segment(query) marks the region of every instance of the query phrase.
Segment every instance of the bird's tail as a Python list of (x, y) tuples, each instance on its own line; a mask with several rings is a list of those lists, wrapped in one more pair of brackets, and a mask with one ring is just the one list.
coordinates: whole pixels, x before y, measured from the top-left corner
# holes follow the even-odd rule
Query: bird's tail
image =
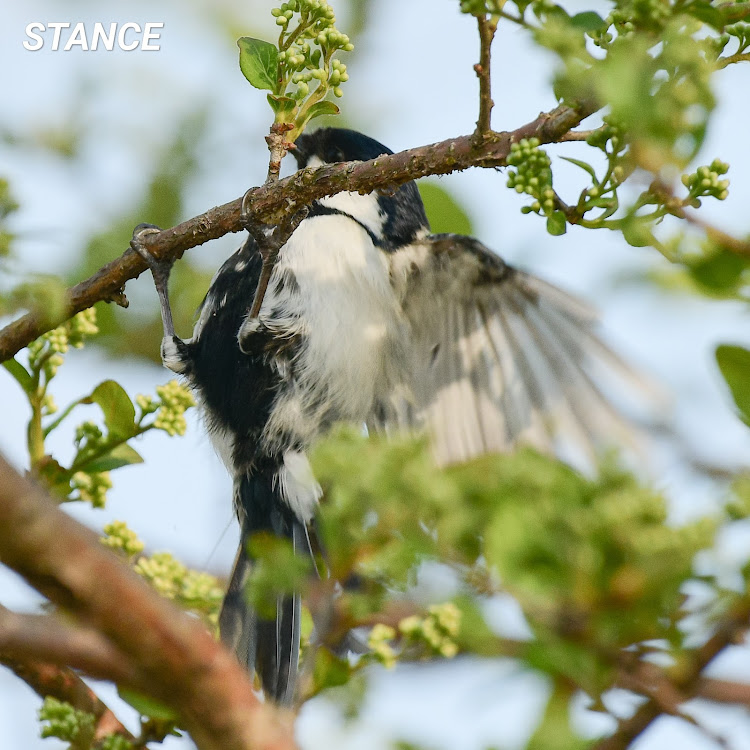
[(222, 642), (234, 651), (241, 664), (246, 665), (251, 674), (256, 673), (267, 696), (282, 705), (290, 705), (294, 699), (298, 668), (300, 633), (300, 598), (299, 594), (277, 596), (275, 618), (264, 618), (249, 605), (245, 589), (254, 563), (248, 551), (248, 542), (254, 534), (265, 532), (291, 540), (297, 554), (310, 554), (310, 545), (306, 527), (281, 499), (278, 486), (271, 476), (242, 476), (235, 486), (237, 506), (243, 519), (240, 546), (234, 565), (228, 589), (222, 607), (219, 622)]

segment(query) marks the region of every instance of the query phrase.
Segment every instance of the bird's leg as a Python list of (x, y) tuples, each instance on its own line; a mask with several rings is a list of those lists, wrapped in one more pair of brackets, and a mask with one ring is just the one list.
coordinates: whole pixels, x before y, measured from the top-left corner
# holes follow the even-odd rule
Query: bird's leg
[(280, 250), (285, 245), (299, 225), (307, 216), (309, 211), (308, 207), (304, 206), (290, 216), (286, 217), (282, 223), (275, 225), (266, 224), (255, 220), (248, 204), (253, 191), (252, 189), (247, 191), (243, 197), (241, 208), (241, 221), (243, 225), (256, 241), (262, 260), (262, 267), (256, 291), (246, 320), (239, 332), (239, 337), (240, 348), (243, 349), (243, 340), (257, 329), (258, 325), (257, 321), (265, 294)]
[(170, 259), (165, 261), (158, 260), (146, 249), (143, 239), (146, 235), (158, 233), (162, 231), (156, 225), (143, 223), (136, 226), (133, 231), (133, 236), (130, 242), (131, 248), (139, 254), (148, 265), (151, 271), (159, 298), (164, 334), (161, 346), (161, 356), (165, 367), (180, 374), (185, 371), (185, 343), (176, 335), (168, 293), (168, 282), (174, 260)]
[(175, 336), (175, 332), (168, 294), (168, 282), (174, 260), (163, 261), (157, 260), (146, 248), (143, 241), (144, 237), (150, 234), (155, 234), (161, 231), (159, 227), (151, 224), (142, 223), (136, 226), (129, 246), (138, 253), (148, 265), (151, 271), (159, 298), (165, 338)]

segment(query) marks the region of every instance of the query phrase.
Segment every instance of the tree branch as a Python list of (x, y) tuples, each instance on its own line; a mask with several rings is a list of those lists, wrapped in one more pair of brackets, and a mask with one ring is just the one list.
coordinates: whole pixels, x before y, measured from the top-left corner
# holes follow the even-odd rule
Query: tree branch
[(61, 511), (39, 486), (23, 478), (0, 456), (0, 560), (23, 576), (30, 584), (85, 625), (95, 629), (132, 662), (139, 679), (131, 687), (142, 690), (175, 709), (200, 750), (288, 750), (294, 747), (291, 717), (257, 701), (246, 673), (228, 652), (195, 620), (155, 593), (98, 540), (96, 535)]
[(750, 709), (750, 684), (709, 678), (702, 678), (698, 683), (694, 692), (694, 696), (699, 697), (711, 701), (723, 703), (730, 703), (742, 705)]
[(53, 615), (26, 615), (14, 613), (0, 606), (0, 656), (15, 659), (25, 659), (34, 658), (79, 669), (96, 678), (107, 679), (120, 683), (135, 684), (138, 679), (137, 673), (126, 658), (105, 638), (94, 630), (66, 625)]
[[(399, 185), (413, 179), (436, 174), (445, 174), (473, 167), (497, 167), (505, 165), (512, 143), (535, 136), (542, 143), (555, 142), (598, 108), (593, 102), (585, 102), (574, 108), (562, 105), (511, 132), (493, 133), (478, 146), (473, 143), (473, 136), (460, 137), (363, 162), (342, 163), (306, 169), (277, 182), (269, 183), (251, 190), (245, 203), (255, 222), (270, 224), (278, 223), (280, 218), (317, 199), (344, 191), (370, 192), (376, 189)], [(6, 360), (36, 338), (73, 315), (103, 300), (111, 300), (122, 293), (125, 283), (146, 271), (146, 263), (134, 250), (128, 249), (121, 257), (110, 262), (91, 277), (68, 290), (68, 302), (63, 314), (53, 320), (39, 312), (29, 312), (0, 331), (0, 361)], [(147, 250), (158, 260), (179, 259), (186, 250), (229, 233), (243, 230), (240, 198), (151, 236), (144, 241)]]
[[(591, 750), (624, 750), (664, 712), (666, 706), (673, 707), (675, 695), (681, 694), (687, 697), (708, 697), (704, 692), (709, 681), (702, 677), (703, 671), (724, 648), (735, 643), (750, 626), (750, 600), (744, 598), (719, 624), (714, 634), (703, 646), (686, 654), (686, 660), (673, 673), (668, 670), (656, 670), (661, 676), (659, 680), (654, 680), (650, 665), (640, 662), (635, 669), (641, 676), (646, 673), (645, 681), (652, 685), (656, 684), (656, 689), (642, 690), (635, 688), (640, 694), (645, 694), (648, 699), (631, 717), (621, 720), (613, 734), (599, 741)], [(664, 684), (669, 685), (669, 695), (666, 695), (657, 688)]]

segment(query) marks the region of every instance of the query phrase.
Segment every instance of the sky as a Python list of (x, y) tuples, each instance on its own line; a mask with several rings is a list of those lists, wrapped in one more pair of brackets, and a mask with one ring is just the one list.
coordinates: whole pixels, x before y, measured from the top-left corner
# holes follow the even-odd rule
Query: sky
[[(231, 28), (242, 34), (275, 37), (268, 1), (160, 2), (29, 0), (0, 6), (0, 131), (31, 134), (65, 123), (74, 112), (85, 130), (84, 149), (76, 161), (0, 141), (0, 176), (7, 176), (22, 207), (15, 220), (19, 265), (29, 270), (60, 272), (73, 265), (81, 246), (139, 196), (150, 175), (153, 158), (173, 134), (176, 123), (199, 102), (210, 108), (210, 124), (201, 146), (199, 177), (190, 184), (184, 219), (235, 198), (264, 179), (267, 159), (263, 138), (270, 120), (264, 96), (249, 87), (238, 71)], [(441, 178), (439, 183), (461, 201), (472, 219), (475, 235), (506, 259), (592, 301), (602, 312), (604, 336), (627, 358), (673, 392), (671, 425), (686, 449), (704, 459), (732, 466), (747, 464), (750, 434), (734, 415), (712, 358), (719, 342), (750, 343), (747, 312), (741, 305), (666, 295), (642, 285), (612, 282), (666, 265), (653, 249), (629, 247), (615, 234), (572, 229), (562, 238), (548, 236), (542, 220), (519, 213), (522, 202), (496, 170), (474, 170)], [(477, 116), (476, 33), (472, 20), (457, 13), (457, 0), (373, 1), (371, 22), (347, 62), (350, 76), (342, 103), (348, 121), (397, 151), (471, 132)], [(377, 750), (402, 737), (435, 749), (468, 750), (489, 746), (522, 747), (546, 695), (545, 681), (512, 662), (461, 660), (447, 666), (410, 666), (373, 674), (373, 688), (358, 722), (343, 722), (335, 705), (322, 699), (306, 705), (298, 723), (298, 739), (305, 750), (336, 747)], [(74, 507), (70, 512), (95, 528), (120, 517), (140, 532), (150, 550), (170, 549), (188, 564), (225, 574), (235, 553), (237, 534), (231, 515), (229, 479), (211, 448), (195, 412), (184, 440), (151, 433), (138, 445), (146, 464), (117, 472), (108, 508), (95, 513)], [(703, 216), (731, 232), (746, 232), (750, 189), (750, 153), (736, 130), (750, 115), (743, 70), (736, 66), (725, 71), (717, 83), (719, 109), (698, 163), (719, 157), (732, 163), (730, 199), (706, 204)], [(553, 59), (529, 45), (520, 29), (501, 25), (493, 50), (494, 128), (511, 130), (554, 106), (547, 87)], [(163, 22), (160, 51), (106, 52), (25, 50), (25, 26), (33, 22)], [(154, 364), (117, 360), (93, 348), (71, 355), (54, 384), (58, 405), (81, 395), (81, 385), (116, 377), (131, 394), (151, 392), (170, 375)], [(715, 508), (716, 489), (686, 470), (675, 448), (659, 444), (654, 450), (651, 480), (672, 498), (672, 520), (683, 520)], [(0, 671), (0, 748), (56, 750), (60, 742), (38, 739), (35, 696), (6, 671)], [(15, 384), (0, 371), (0, 450), (19, 466), (24, 466), (23, 434), (28, 413)], [(635, 745), (640, 750), (670, 747), (701, 750), (718, 746), (694, 728), (675, 719), (662, 719)], [(750, 722), (742, 710), (694, 706), (706, 724), (726, 736), (733, 750), (750, 749)], [(30, 611), (40, 600), (12, 574), (0, 569), (0, 602), (10, 608)], [(215, 269), (239, 242), (234, 235), (194, 250), (202, 266)], [(747, 649), (733, 648), (714, 669), (717, 674), (741, 678), (750, 666)], [(749, 536), (740, 533), (719, 548), (714, 564), (729, 568), (744, 556)], [(554, 158), (556, 184), (563, 194), (576, 195), (581, 186), (575, 169)], [(574, 714), (586, 731), (596, 733), (612, 726), (580, 705)], [(507, 603), (494, 614), (501, 630), (523, 627), (522, 618)], [(155, 300), (149, 277), (127, 286), (131, 301)], [(570, 143), (550, 153), (578, 157), (583, 147)], [(627, 695), (612, 696), (619, 711), (630, 707)], [(51, 443), (64, 457), (69, 437)], [(598, 7), (571, 1), (570, 12)], [(119, 706), (110, 688), (101, 688), (106, 699)], [(167, 750), (190, 745), (170, 739)], [(340, 13), (339, 28), (347, 30), (346, 13)]]

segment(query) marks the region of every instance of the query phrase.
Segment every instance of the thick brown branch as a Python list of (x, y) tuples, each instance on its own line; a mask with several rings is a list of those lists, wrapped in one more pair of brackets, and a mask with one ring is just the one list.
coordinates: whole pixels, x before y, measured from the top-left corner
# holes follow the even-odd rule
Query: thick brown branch
[[(541, 143), (555, 142), (597, 109), (595, 104), (588, 102), (576, 107), (560, 106), (512, 132), (494, 133), (476, 148), (472, 136), (460, 137), (363, 162), (338, 164), (303, 170), (285, 179), (255, 188), (246, 202), (256, 222), (270, 224), (314, 200), (346, 190), (364, 192), (396, 185), (428, 175), (445, 174), (473, 167), (496, 167), (505, 165), (512, 143), (525, 138), (537, 137)], [(146, 263), (134, 250), (128, 249), (124, 254), (69, 290), (67, 307), (62, 316), (52, 320), (38, 313), (28, 313), (0, 331), (0, 361), (6, 360), (40, 335), (74, 314), (103, 300), (109, 300), (121, 292), (126, 282), (146, 270)], [(241, 219), (241, 198), (149, 237), (145, 243), (147, 249), (156, 259), (179, 258), (188, 249), (244, 228)]]
[(100, 544), (95, 534), (65, 514), (37, 485), (22, 477), (0, 456), (0, 560), (23, 576), (31, 585), (88, 626), (96, 629), (131, 661), (139, 676), (137, 687), (148, 685), (148, 693), (175, 709), (200, 750), (247, 750), (254, 748), (285, 750), (294, 746), (290, 719), (257, 701), (247, 676), (231, 655), (196, 621), (153, 592), (143, 581)]
[(126, 658), (99, 633), (90, 629), (66, 625), (54, 616), (19, 614), (0, 607), (0, 656), (7, 656), (13, 659), (24, 659), (35, 658), (61, 665), (65, 665), (82, 670), (93, 677), (112, 680), (116, 682), (133, 684), (137, 682), (137, 673)]
[(480, 145), (485, 136), (491, 132), (491, 113), (494, 103), (491, 97), (491, 47), (497, 27), (497, 20), (483, 15), (477, 16), (480, 45), (480, 61), (473, 67), (479, 80), (479, 113), (474, 138), (476, 144)]
[(111, 734), (119, 734), (130, 740), (135, 739), (129, 731), (78, 675), (69, 668), (34, 659), (15, 659), (0, 653), (0, 662), (27, 684), (42, 698), (51, 697), (69, 704), (78, 710), (93, 714), (96, 720), (94, 739), (100, 739)]

